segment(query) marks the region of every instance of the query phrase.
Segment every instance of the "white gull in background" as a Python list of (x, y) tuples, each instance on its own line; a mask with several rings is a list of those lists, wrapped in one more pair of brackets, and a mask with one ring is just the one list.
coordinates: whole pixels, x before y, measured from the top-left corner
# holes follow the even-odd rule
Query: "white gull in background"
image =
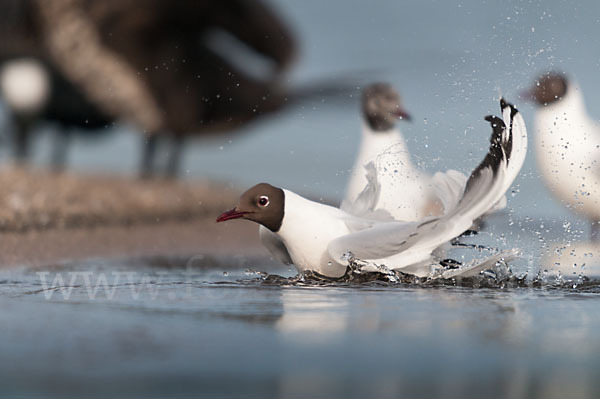
[[(339, 277), (345, 273), (349, 264), (348, 253), (363, 261), (420, 276), (428, 275), (431, 271), (432, 251), (467, 230), (473, 222), (497, 203), (515, 179), (525, 159), (527, 144), (526, 128), (521, 114), (511, 105), (501, 100), (502, 118), (489, 116), (485, 118), (491, 123), (493, 130), (488, 154), (473, 172), (462, 190), (460, 198), (452, 209), (448, 209), (443, 216), (427, 218), (417, 222), (408, 222), (370, 218), (367, 211), (362, 217), (354, 215), (337, 208), (308, 200), (290, 191), (262, 183), (251, 188), (242, 195), (237, 206), (219, 216), (217, 222), (241, 218), (256, 222), (267, 228), (276, 239), (275, 244), (267, 247), (278, 258), (294, 264), (298, 271), (310, 270), (331, 277)], [(376, 179), (371, 179), (357, 200), (371, 203), (367, 210), (374, 211), (380, 190)], [(397, 195), (404, 195), (400, 187)]]
[(537, 163), (544, 182), (554, 195), (569, 208), (592, 221), (592, 238), (598, 241), (600, 213), (600, 125), (588, 115), (580, 88), (562, 74), (549, 72), (540, 77), (528, 94), (538, 105), (535, 115), (535, 142)]
[[(413, 162), (406, 142), (403, 135), (396, 125), (397, 119), (410, 120), (409, 114), (404, 110), (400, 96), (392, 86), (386, 83), (375, 83), (367, 87), (363, 92), (361, 103), (363, 120), (362, 133), (358, 154), (351, 173), (345, 198), (340, 208), (355, 215), (361, 213), (360, 204), (356, 202), (367, 183), (369, 174), (375, 172), (381, 187), (376, 208), (388, 212), (395, 220), (410, 221), (417, 221), (429, 216), (439, 216), (455, 206), (463, 191), (468, 177), (461, 172), (451, 169), (444, 172), (437, 172), (432, 176), (416, 167)], [(503, 208), (507, 199), (503, 196), (497, 206), (489, 211), (493, 211)], [(376, 168), (371, 173), (367, 168)]]

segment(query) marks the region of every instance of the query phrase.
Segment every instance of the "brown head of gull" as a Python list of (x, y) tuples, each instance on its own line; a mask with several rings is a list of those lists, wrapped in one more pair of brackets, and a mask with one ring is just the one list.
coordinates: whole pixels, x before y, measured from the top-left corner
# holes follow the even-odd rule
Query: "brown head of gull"
[(284, 215), (285, 195), (283, 190), (266, 183), (261, 183), (254, 186), (242, 194), (236, 207), (223, 213), (217, 218), (217, 222), (221, 222), (233, 219), (241, 218), (253, 221), (264, 226), (273, 232), (277, 232), (281, 227)]
[(363, 91), (361, 103), (362, 105), (362, 112), (365, 120), (374, 131), (386, 131), (392, 129), (398, 119), (410, 120), (411, 118), (404, 108), (399, 94), (389, 83), (375, 83), (370, 85)]
[(563, 73), (553, 72), (548, 72), (541, 75), (536, 81), (533, 87), (526, 92), (525, 97), (530, 99), (542, 106), (554, 103), (562, 99), (566, 95), (568, 87), (568, 81), (566, 77)]

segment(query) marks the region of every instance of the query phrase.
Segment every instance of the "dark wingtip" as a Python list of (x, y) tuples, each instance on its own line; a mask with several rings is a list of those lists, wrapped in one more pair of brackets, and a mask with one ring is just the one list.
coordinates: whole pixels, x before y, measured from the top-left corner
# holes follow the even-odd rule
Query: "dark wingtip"
[(503, 119), (497, 116), (489, 115), (485, 117), (485, 120), (489, 122), (495, 127), (505, 128), (505, 125)]
[(491, 115), (485, 116), (485, 120), (489, 122), (492, 128), (493, 133), (489, 141), (493, 143), (496, 142), (500, 142), (504, 131), (506, 128), (504, 121), (499, 117)]
[(518, 112), (517, 108), (512, 104), (504, 100), (504, 98), (500, 98), (500, 103), (502, 112), (506, 107), (510, 107), (511, 111), (511, 117), (514, 117)]

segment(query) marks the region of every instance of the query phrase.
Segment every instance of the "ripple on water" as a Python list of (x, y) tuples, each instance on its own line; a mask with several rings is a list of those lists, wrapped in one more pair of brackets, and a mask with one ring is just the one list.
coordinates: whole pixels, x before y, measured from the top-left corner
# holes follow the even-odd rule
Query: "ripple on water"
[[(92, 291), (97, 298), (108, 300), (133, 293), (140, 300), (157, 297), (170, 301), (179, 299), (190, 291), (230, 286), (263, 289), (282, 287), (318, 287), (359, 289), (370, 288), (393, 290), (400, 288), (421, 289), (436, 287), (459, 287), (470, 290), (485, 289), (500, 290), (516, 288), (539, 288), (565, 292), (600, 293), (600, 280), (589, 278), (581, 274), (562, 274), (539, 268), (534, 272), (523, 271), (519, 266), (520, 259), (507, 260), (499, 254), (485, 258), (496, 261), (485, 263), (485, 268), (478, 268), (480, 264), (442, 261), (431, 275), (419, 277), (381, 266), (375, 271), (366, 271), (362, 262), (356, 259), (350, 259), (350, 265), (342, 277), (332, 278), (308, 271), (297, 274), (293, 268), (286, 268), (266, 258), (246, 258), (235, 256), (156, 257), (115, 260), (97, 259), (54, 266), (45, 271), (24, 269), (0, 272), (0, 295), (5, 297), (26, 296), (42, 296), (54, 299), (62, 299), (65, 293), (72, 294), (69, 298), (87, 298)], [(466, 266), (471, 267), (478, 272), (465, 277), (451, 274), (458, 270), (462, 270)]]

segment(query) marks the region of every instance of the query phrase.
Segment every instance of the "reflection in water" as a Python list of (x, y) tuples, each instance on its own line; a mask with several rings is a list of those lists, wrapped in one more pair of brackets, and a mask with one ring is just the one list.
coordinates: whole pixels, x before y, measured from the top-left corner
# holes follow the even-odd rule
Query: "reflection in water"
[[(183, 392), (202, 392), (210, 396), (226, 387), (233, 396), (259, 391), (268, 396), (316, 396), (370, 397), (379, 395), (411, 397), (469, 397), (475, 392), (492, 392), (489, 397), (549, 397), (593, 395), (599, 391), (600, 316), (597, 311), (598, 295), (587, 290), (553, 286), (479, 289), (470, 287), (422, 286), (381, 281), (337, 282), (266, 278), (260, 274), (232, 270), (224, 277), (221, 263), (216, 269), (203, 264), (188, 271), (174, 266), (162, 268), (155, 262), (147, 262), (151, 267), (135, 264), (106, 264), (98, 269), (89, 264), (55, 269), (51, 273), (84, 270), (89, 272), (93, 284), (101, 272), (124, 271), (139, 279), (118, 284), (111, 299), (101, 292), (92, 300), (81, 282), (66, 300), (58, 289), (48, 300), (41, 288), (38, 276), (28, 271), (0, 274), (0, 329), (4, 340), (0, 341), (0, 392), (7, 387), (28, 387), (20, 392), (44, 392), (43, 370), (54, 370), (56, 384), (51, 392), (60, 392), (61, 387), (77, 384), (105, 393), (126, 392), (159, 394), (176, 385)], [(28, 375), (27, 385), (17, 376)], [(139, 295), (131, 296), (132, 283)]]
[[(600, 348), (596, 330), (600, 325), (600, 318), (594, 310), (597, 298), (553, 289), (476, 290), (460, 288), (408, 289), (399, 287), (384, 289), (365, 289), (358, 286), (353, 289), (307, 289), (285, 288), (281, 295), (284, 313), (275, 326), (288, 344), (298, 345), (305, 353), (296, 360), (305, 366), (287, 370), (279, 379), (280, 392), (283, 396), (297, 394), (308, 396), (323, 392), (333, 395), (343, 395), (349, 391), (356, 397), (377, 393), (395, 395), (463, 397), (484, 389), (493, 389), (492, 397), (538, 397), (542, 398), (581, 397), (597, 391), (596, 372), (599, 363), (593, 354)], [(301, 362), (302, 357), (309, 357), (305, 364)], [(356, 381), (349, 376), (356, 372)], [(326, 360), (330, 356), (335, 360)]]
[(340, 299), (334, 290), (328, 289), (323, 290), (297, 289), (284, 289), (281, 293), (281, 299), (283, 306), (283, 314), (276, 324), (276, 328), (290, 338), (308, 344), (316, 342), (324, 342), (331, 339), (335, 339), (335, 336), (343, 332), (348, 327), (348, 300)]
[(380, 309), (376, 300), (368, 292), (364, 292), (364, 297), (359, 301), (348, 299), (348, 293), (335, 288), (327, 289), (284, 289), (281, 294), (281, 299), (283, 306), (283, 314), (277, 322), (276, 327), (285, 338), (308, 344), (317, 343), (325, 343), (330, 340), (334, 340), (347, 331), (356, 331), (362, 333), (371, 333), (385, 329), (389, 324), (384, 323), (379, 313)]

